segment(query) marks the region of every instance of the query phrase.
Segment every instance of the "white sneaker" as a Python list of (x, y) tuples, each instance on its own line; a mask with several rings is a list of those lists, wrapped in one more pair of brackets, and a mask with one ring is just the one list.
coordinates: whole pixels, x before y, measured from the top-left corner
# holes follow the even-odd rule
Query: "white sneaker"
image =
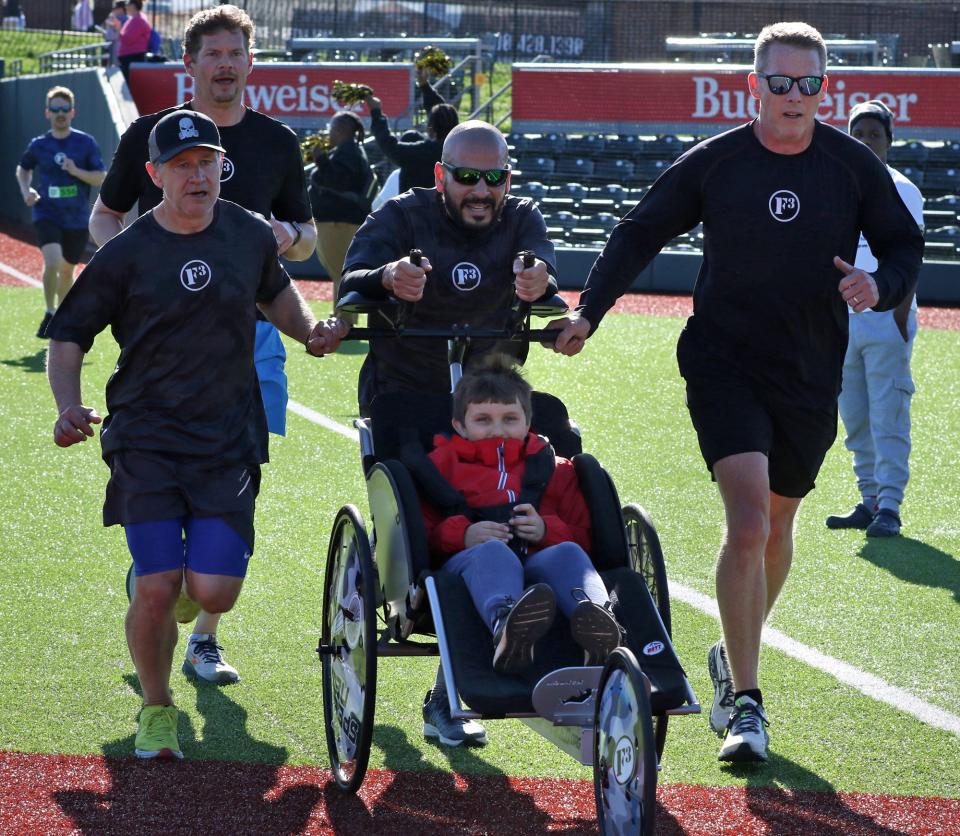
[(723, 737), (734, 710), (734, 689), (732, 677), (726, 656), (724, 643), (722, 639), (711, 647), (708, 653), (708, 669), (714, 688), (714, 697), (709, 718), (710, 727), (717, 734)]
[(743, 696), (736, 700), (734, 712), (730, 720), (722, 746), (717, 760), (742, 762), (747, 761), (768, 761), (767, 748), (770, 740), (766, 728), (769, 724), (763, 708), (750, 697)]
[(223, 648), (217, 643), (215, 634), (193, 634), (188, 641), (186, 656), (181, 670), (187, 675), (194, 676), (219, 685), (239, 682), (240, 678), (237, 670), (224, 661)]

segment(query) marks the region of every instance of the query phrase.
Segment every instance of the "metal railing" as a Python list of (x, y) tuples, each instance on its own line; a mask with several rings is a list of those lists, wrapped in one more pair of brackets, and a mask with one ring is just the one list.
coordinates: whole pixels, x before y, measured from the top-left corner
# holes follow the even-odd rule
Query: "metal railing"
[(102, 66), (111, 44), (103, 42), (48, 52), (38, 56), (38, 70), (40, 74), (56, 72), (71, 69)]

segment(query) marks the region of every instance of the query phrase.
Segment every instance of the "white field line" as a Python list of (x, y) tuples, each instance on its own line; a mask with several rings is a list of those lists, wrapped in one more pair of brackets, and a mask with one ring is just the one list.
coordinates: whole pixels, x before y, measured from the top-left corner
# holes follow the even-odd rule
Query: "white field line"
[[(781, 632), (769, 627), (764, 627), (763, 642), (791, 657), (831, 676), (871, 698), (889, 705), (896, 709), (912, 716), (929, 725), (960, 736), (960, 716), (933, 705), (868, 673), (792, 639)], [(668, 580), (670, 598), (682, 601), (703, 613), (719, 620), (719, 612), (716, 600), (691, 588)]]
[(43, 288), (42, 282), (30, 276), (3, 262), (0, 262), (0, 272), (3, 272), (18, 280), (37, 288)]
[[(763, 635), (764, 643), (805, 664), (830, 675), (868, 697), (884, 703), (929, 725), (960, 736), (960, 716), (933, 705), (868, 673), (792, 639), (776, 629), (765, 627)], [(719, 620), (719, 612), (716, 600), (680, 583), (669, 582), (670, 598), (682, 601), (705, 614)], [(313, 422), (355, 440), (359, 437), (357, 432), (311, 409), (291, 400), (287, 406), (290, 410)]]

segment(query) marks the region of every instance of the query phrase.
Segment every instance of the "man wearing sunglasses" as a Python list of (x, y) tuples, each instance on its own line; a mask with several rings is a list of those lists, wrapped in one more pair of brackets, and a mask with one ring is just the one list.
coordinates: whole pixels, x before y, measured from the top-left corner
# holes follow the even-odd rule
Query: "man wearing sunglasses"
[[(47, 92), (45, 115), (51, 126), (48, 132), (31, 140), (16, 169), (16, 176), (25, 205), (32, 209), (32, 217), (44, 262), (43, 285), (45, 311), (36, 335), (45, 339), (47, 327), (57, 307), (72, 285), (75, 267), (84, 253), (88, 240), (87, 224), (90, 212), (90, 186), (99, 187), (104, 178), (104, 166), (100, 150), (94, 137), (70, 127), (75, 114), (73, 91), (58, 85)], [(35, 171), (38, 179), (32, 183)]]
[[(768, 25), (757, 38), (754, 70), (746, 77), (751, 95), (760, 103), (756, 120), (706, 140), (680, 157), (616, 227), (589, 276), (575, 314), (559, 323), (563, 328), (555, 349), (570, 356), (579, 352), (611, 306), (667, 242), (703, 222), (704, 259), (694, 291), (694, 311), (677, 343), (678, 364), (686, 383), (686, 400), (704, 459), (719, 489), (727, 523), (716, 569), (716, 590), (724, 636), (707, 656), (716, 693), (709, 723), (724, 738), (718, 758), (725, 761), (766, 760), (769, 739), (758, 675), (762, 627), (787, 578), (793, 554), (793, 524), (802, 498), (809, 492), (836, 434), (837, 400), (847, 339), (848, 311), (887, 310), (899, 304), (917, 278), (923, 247), (922, 235), (898, 195), (892, 179), (875, 154), (843, 132), (816, 121), (817, 109), (828, 88), (825, 45), (817, 30), (801, 22)], [(872, 274), (853, 267), (861, 230), (880, 263)]]
[[(510, 170), (507, 142), (499, 130), (482, 121), (468, 121), (453, 128), (443, 143), (441, 161), (434, 166), (435, 188), (412, 188), (373, 212), (356, 234), (347, 255), (340, 296), (355, 290), (370, 298), (394, 297), (411, 305), (406, 322), (410, 327), (467, 323), (479, 327), (502, 328), (509, 322), (515, 299), (531, 302), (557, 291), (554, 248), (547, 236), (545, 222), (533, 201), (509, 196)], [(400, 349), (394, 339), (374, 339), (360, 373), (358, 391), (361, 414), (369, 414), (369, 406), (378, 394), (392, 392), (447, 394), (450, 386), (446, 344), (442, 341), (405, 338)], [(485, 744), (486, 732), (480, 723), (451, 719), (442, 671), (438, 669), (437, 678), (423, 705), (424, 734), (446, 745)], [(473, 340), (467, 362), (474, 363), (495, 350), (525, 360), (527, 344)], [(337, 335), (329, 332), (310, 347), (322, 345), (325, 352), (337, 350)], [(524, 268), (516, 253), (529, 249), (537, 256), (532, 267)], [(409, 253), (414, 247), (424, 253), (420, 265), (412, 264)]]

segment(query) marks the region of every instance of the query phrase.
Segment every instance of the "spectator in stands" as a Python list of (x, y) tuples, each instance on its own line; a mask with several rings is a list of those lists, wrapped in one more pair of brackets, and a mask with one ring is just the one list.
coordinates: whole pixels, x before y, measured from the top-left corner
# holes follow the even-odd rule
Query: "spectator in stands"
[[(835, 529), (865, 529), (868, 537), (887, 537), (899, 535), (901, 526), (900, 509), (909, 475), (910, 431), (910, 407), (914, 386), (910, 367), (913, 344), (917, 329), (916, 281), (905, 298), (893, 310), (856, 312), (849, 308), (849, 339), (843, 367), (842, 388), (837, 405), (847, 432), (845, 445), (853, 454), (853, 466), (861, 501), (848, 515), (827, 517), (826, 526)], [(850, 110), (849, 133), (865, 144), (885, 163), (893, 135), (893, 114), (882, 101), (873, 100), (857, 104)], [(887, 166), (900, 197), (919, 226), (923, 227), (923, 198), (919, 189), (901, 173)], [(876, 271), (877, 261), (862, 233), (859, 240), (855, 266), (866, 271)]]
[(152, 29), (148, 19), (142, 12), (143, 0), (128, 0), (126, 7), (128, 18), (123, 24), (119, 34), (117, 55), (124, 78), (129, 84), (129, 68), (131, 63), (142, 62), (145, 58), (150, 41)]
[(126, 4), (125, 0), (116, 0), (110, 13), (104, 21), (104, 39), (110, 44), (109, 55), (109, 65), (113, 66), (118, 64), (117, 52), (119, 45), (119, 35), (124, 23), (129, 19), (126, 13)]
[[(750, 93), (760, 103), (755, 121), (705, 140), (678, 158), (616, 227), (588, 277), (576, 312), (566, 320), (555, 349), (569, 356), (578, 353), (618, 297), (628, 289), (638, 274), (671, 239), (703, 222), (705, 259), (694, 292), (694, 311), (678, 341), (677, 357), (686, 385), (686, 400), (706, 464), (718, 485), (727, 523), (716, 569), (717, 596), (724, 638), (712, 647), (708, 660), (715, 693), (710, 726), (725, 737), (718, 756), (721, 761), (768, 760), (768, 724), (758, 680), (762, 627), (787, 578), (793, 555), (793, 524), (803, 496), (809, 492), (836, 433), (836, 410), (847, 338), (847, 304), (858, 314), (869, 308), (888, 310), (900, 304), (916, 282), (923, 251), (923, 237), (898, 195), (892, 179), (873, 151), (815, 117), (827, 89), (826, 48), (820, 33), (804, 23), (783, 23), (763, 28), (755, 45), (755, 67), (747, 79)], [(853, 266), (861, 229), (880, 262), (872, 274)]]
[(328, 132), (332, 149), (328, 152), (318, 150), (315, 156), (315, 168), (311, 175), (308, 192), (317, 229), (317, 252), (319, 260), (334, 284), (334, 298), (336, 298), (345, 257), (354, 234), (371, 210), (377, 183), (363, 147), (364, 131), (363, 123), (355, 113), (344, 110), (336, 113), (330, 121)]
[(72, 16), (72, 27), (75, 31), (88, 32), (94, 30), (92, 0), (78, 0), (74, 6)]
[(381, 151), (401, 168), (399, 189), (402, 193), (413, 187), (431, 188), (435, 185), (434, 168), (441, 158), (443, 143), (450, 132), (458, 123), (459, 117), (455, 107), (442, 103), (434, 104), (430, 109), (427, 128), (428, 136), (410, 141), (400, 140), (391, 134), (388, 123), (382, 112), (381, 100), (374, 96), (368, 96), (365, 100), (371, 115), (371, 131)]
[(72, 286), (75, 267), (84, 253), (88, 240), (87, 224), (90, 212), (90, 186), (99, 187), (104, 178), (104, 165), (99, 147), (92, 136), (71, 127), (75, 112), (73, 92), (66, 87), (56, 86), (47, 91), (45, 115), (51, 127), (48, 132), (31, 140), (16, 169), (16, 176), (25, 205), (30, 207), (44, 262), (43, 287), (46, 308), (36, 336), (45, 339), (47, 327), (57, 307)]

